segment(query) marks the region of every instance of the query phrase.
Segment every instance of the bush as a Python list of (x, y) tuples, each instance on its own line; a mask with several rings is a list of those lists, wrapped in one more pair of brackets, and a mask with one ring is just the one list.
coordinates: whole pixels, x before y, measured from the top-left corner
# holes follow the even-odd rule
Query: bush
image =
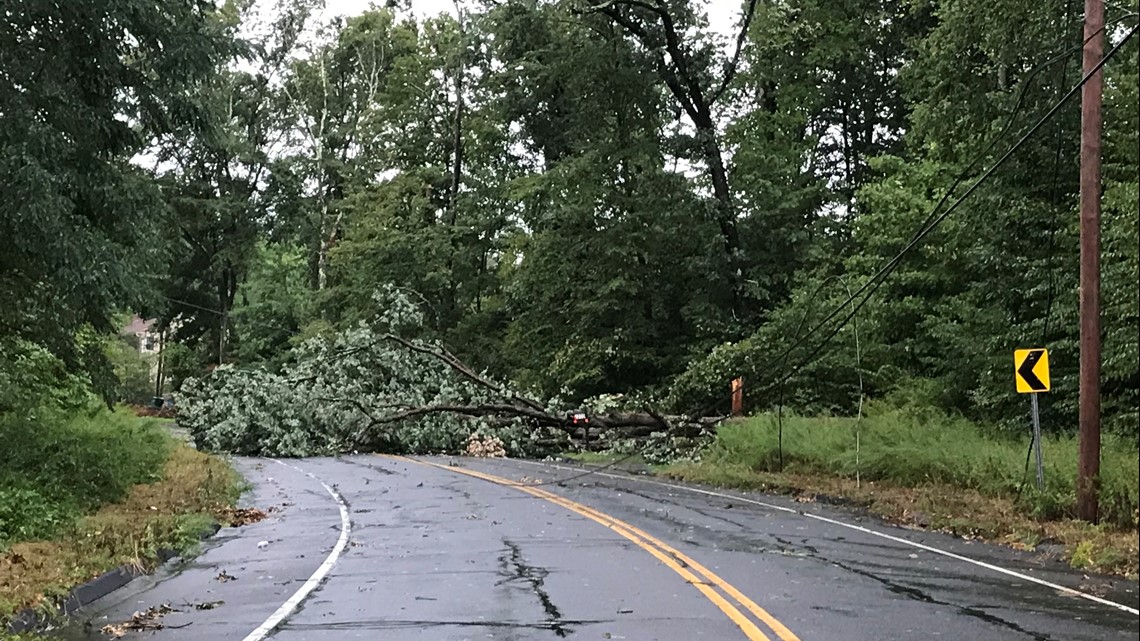
[(153, 398), (155, 389), (151, 374), (153, 357), (145, 357), (125, 340), (118, 338), (107, 341), (105, 352), (111, 364), (117, 383), (113, 391), (114, 400), (122, 403), (139, 404), (149, 404)]
[(87, 404), (91, 398), (89, 383), (84, 377), (71, 373), (63, 361), (41, 346), (24, 340), (0, 337), (0, 415), (9, 413), (20, 414), (36, 413), (41, 407), (52, 407), (64, 409), (77, 409)]
[(20, 540), (50, 537), (82, 515), (106, 503), (122, 499), (133, 484), (156, 481), (173, 443), (161, 428), (122, 412), (111, 412), (99, 406), (80, 413), (68, 415), (60, 411), (46, 411), (37, 416), (0, 415), (0, 546)]

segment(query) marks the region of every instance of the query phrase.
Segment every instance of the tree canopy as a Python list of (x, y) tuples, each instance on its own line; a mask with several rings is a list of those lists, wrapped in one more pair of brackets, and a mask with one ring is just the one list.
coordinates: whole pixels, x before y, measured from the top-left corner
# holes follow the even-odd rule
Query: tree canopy
[[(1066, 432), (1076, 426), (1079, 101), (1070, 101), (938, 226), (896, 261), (944, 198), (959, 196), (1079, 80), (1080, 13), (1069, 0), (743, 1), (727, 34), (694, 0), (473, 0), (426, 19), (395, 2), (331, 19), (314, 0), (65, 3), (31, 0), (0, 12), (0, 231), (0, 349), (8, 363), (44, 351), (69, 364), (106, 372), (89, 333), (109, 332), (116, 312), (141, 312), (169, 329), (191, 374), (223, 363), (286, 380), (322, 341), (348, 340), (387, 311), (376, 291), (395, 292), (418, 308), (415, 338), (446, 349), (476, 370), (542, 398), (573, 402), (610, 393), (652, 400), (661, 411), (724, 413), (730, 379), (744, 376), (748, 408), (853, 413), (863, 397), (905, 391), (953, 413), (1024, 430), (1024, 401), (1012, 393), (1012, 350), (1039, 345), (1053, 350), (1054, 392), (1043, 402), (1047, 429)], [(1139, 380), (1137, 54), (1133, 14), (1110, 4), (1109, 46), (1128, 40), (1105, 69), (1104, 228), (1104, 412), (1110, 429), (1136, 435)], [(870, 283), (874, 293), (849, 320), (831, 311)], [(425, 399), (444, 395), (425, 368)]]

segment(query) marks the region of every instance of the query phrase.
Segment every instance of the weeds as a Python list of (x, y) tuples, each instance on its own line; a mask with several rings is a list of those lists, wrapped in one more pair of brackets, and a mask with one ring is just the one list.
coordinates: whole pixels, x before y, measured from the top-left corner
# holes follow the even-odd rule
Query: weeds
[(51, 412), (22, 416), (0, 414), (0, 549), (18, 541), (51, 537), (74, 523), (76, 519), (106, 503), (122, 499), (133, 485), (158, 480), (173, 443), (160, 426), (141, 421), (124, 412), (111, 412), (99, 407), (69, 415)]
[[(93, 512), (47, 528), (56, 536), (13, 542), (0, 558), (0, 618), (25, 607), (46, 607), (73, 587), (117, 566), (125, 565), (148, 571), (156, 564), (159, 550), (170, 549), (185, 553), (193, 551), (207, 530), (230, 510), (240, 488), (238, 476), (226, 462), (175, 443), (167, 436), (134, 427), (134, 440), (117, 441), (95, 428), (98, 438), (72, 436), (72, 440), (59, 439), (65, 443), (110, 443), (118, 449), (99, 454), (73, 444), (59, 448), (77, 461), (90, 454), (94, 462), (114, 467), (119, 460), (128, 468), (134, 467), (134, 477), (146, 481), (122, 489), (120, 500), (106, 503)], [(114, 484), (132, 477), (120, 468), (96, 477)], [(140, 461), (151, 460), (156, 450), (162, 457), (150, 473)], [(68, 497), (63, 480), (58, 482), (56, 496)], [(92, 477), (80, 475), (77, 486), (89, 487)], [(69, 505), (85, 505), (78, 496)], [(104, 497), (117, 493), (104, 486)], [(155, 450), (140, 453), (144, 447)]]
[[(876, 412), (861, 420), (859, 453), (855, 448), (855, 419), (784, 417), (784, 471), (828, 474), (913, 487), (933, 483), (974, 490), (988, 496), (1019, 497), (1019, 504), (1031, 514), (1042, 519), (1069, 518), (1074, 514), (1077, 443), (1074, 437), (1047, 437), (1043, 443), (1045, 466), (1045, 489), (1034, 488), (1032, 471), (1024, 473), (1028, 440), (991, 437), (969, 421), (938, 415), (917, 416), (895, 409)], [(1102, 450), (1101, 499), (1101, 520), (1117, 528), (1135, 528), (1140, 489), (1140, 461), (1135, 444), (1106, 436)], [(780, 472), (777, 420), (771, 416), (762, 416), (723, 426), (704, 461), (713, 465), (741, 465), (755, 471)]]
[(1137, 507), (1140, 503), (1140, 460), (1136, 443), (1106, 436), (1102, 449), (1100, 506), (1101, 524), (1096, 526), (1069, 521), (1074, 516), (1077, 445), (1074, 437), (1048, 437), (1044, 440), (1045, 488), (1035, 489), (1032, 469), (1025, 471), (1028, 440), (994, 436), (971, 422), (930, 411), (921, 412), (879, 405), (858, 423), (859, 449), (855, 447), (856, 420), (850, 418), (785, 416), (783, 420), (783, 465), (782, 470), (777, 419), (766, 414), (722, 426), (715, 441), (698, 463), (673, 466), (668, 473), (678, 478), (733, 487), (792, 492), (815, 492), (852, 498), (893, 520), (1018, 544), (1052, 539), (1067, 544), (1070, 561), (1077, 567), (1136, 574)]

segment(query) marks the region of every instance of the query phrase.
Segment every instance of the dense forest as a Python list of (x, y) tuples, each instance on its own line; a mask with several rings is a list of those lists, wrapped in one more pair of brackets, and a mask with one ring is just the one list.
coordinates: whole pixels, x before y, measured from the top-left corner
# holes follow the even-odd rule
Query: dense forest
[[(1054, 391), (1042, 400), (1046, 429), (1069, 433), (1076, 427), (1079, 98), (1036, 126), (1080, 81), (1081, 9), (1074, 0), (745, 0), (729, 36), (710, 27), (703, 3), (690, 0), (471, 0), (426, 20), (397, 0), (350, 17), (327, 18), (318, 0), (124, 0), (113, 2), (6, 1), (0, 19), (0, 412), (14, 412), (89, 386), (110, 400), (123, 393), (122, 357), (110, 340), (127, 312), (157, 318), (169, 341), (164, 367), (172, 387), (225, 363), (275, 373), (295, 371), (306, 340), (350, 331), (389, 311), (393, 292), (415, 306), (415, 337), (443, 346), (479, 373), (541, 398), (581, 399), (619, 394), (676, 414), (724, 414), (730, 379), (743, 376), (748, 411), (784, 405), (800, 413), (852, 414), (864, 398), (901, 394), (987, 424), (1025, 430), (1026, 402), (1013, 393), (1012, 350), (1043, 345), (1051, 349)], [(1103, 209), (1104, 420), (1107, 430), (1136, 435), (1139, 384), (1137, 10), (1108, 8)]]

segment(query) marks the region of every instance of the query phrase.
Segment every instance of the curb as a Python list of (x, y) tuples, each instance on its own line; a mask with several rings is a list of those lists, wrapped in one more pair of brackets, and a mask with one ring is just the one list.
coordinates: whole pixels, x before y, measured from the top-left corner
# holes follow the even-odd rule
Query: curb
[[(136, 567), (124, 565), (110, 570), (91, 580), (75, 587), (58, 603), (53, 612), (45, 613), (36, 609), (26, 609), (16, 613), (10, 618), (5, 627), (5, 631), (11, 635), (36, 631), (70, 616), (82, 608), (102, 598), (127, 585), (133, 580), (150, 573), (140, 571)], [(162, 549), (157, 552), (156, 570), (179, 556), (175, 550)], [(216, 535), (221, 528), (221, 524), (215, 523), (201, 535), (201, 540), (205, 541)]]

